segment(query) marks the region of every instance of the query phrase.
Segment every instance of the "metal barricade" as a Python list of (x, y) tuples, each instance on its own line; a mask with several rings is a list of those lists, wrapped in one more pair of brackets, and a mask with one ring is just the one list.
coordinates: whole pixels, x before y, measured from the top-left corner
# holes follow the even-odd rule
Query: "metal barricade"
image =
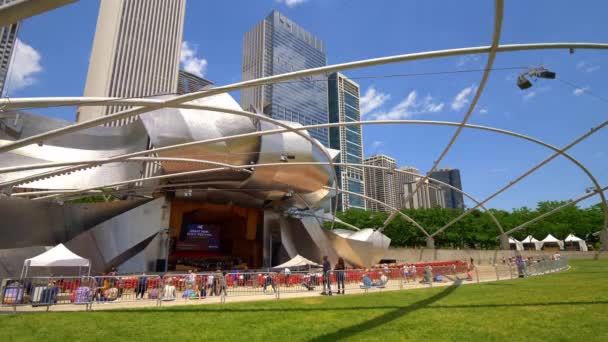
[(93, 277), (95, 284), (93, 292), (93, 303), (100, 304), (108, 304), (124, 302), (147, 301), (158, 301), (160, 296), (161, 283), (162, 283), (160, 276), (154, 275), (140, 274), (142, 275), (120, 275), (98, 276)]
[(292, 271), (288, 272), (282, 271), (277, 274), (275, 286), (278, 288), (278, 293), (282, 294), (301, 293), (307, 293), (315, 291), (322, 291), (323, 275), (322, 270), (310, 270), (308, 271)]
[(88, 276), (81, 276), (79, 277), (33, 277), (18, 279), (7, 279), (3, 282), (3, 286), (0, 290), (0, 305), (6, 307), (13, 307), (13, 311), (19, 306), (45, 307), (47, 311), (53, 306), (58, 305), (74, 304), (81, 305), (88, 311), (92, 302), (92, 295), (95, 282), (93, 278)]
[(225, 295), (229, 297), (246, 296), (274, 295), (277, 300), (280, 297), (279, 276), (276, 272), (233, 272), (225, 274), (224, 279), (226, 286)]
[(222, 288), (222, 284), (223, 274), (218, 277), (216, 273), (170, 273), (163, 276), (160, 282), (161, 286), (159, 289), (159, 306), (164, 302), (183, 301), (187, 301), (203, 299), (214, 296), (220, 296), (219, 292)]

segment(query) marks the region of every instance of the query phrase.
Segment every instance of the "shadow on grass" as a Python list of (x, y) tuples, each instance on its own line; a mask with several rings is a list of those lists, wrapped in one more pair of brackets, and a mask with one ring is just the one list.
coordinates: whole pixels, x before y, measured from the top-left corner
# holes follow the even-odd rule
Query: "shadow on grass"
[(351, 337), (360, 333), (383, 325), (400, 318), (408, 314), (428, 306), (433, 303), (446, 297), (456, 290), (460, 286), (460, 281), (437, 294), (430, 297), (411, 304), (407, 306), (396, 309), (373, 319), (349, 327), (343, 328), (331, 333), (320, 336), (310, 340), (311, 341), (334, 341), (339, 339)]
[[(608, 305), (608, 300), (588, 301), (541, 302), (531, 303), (491, 304), (441, 305), (428, 305), (446, 296), (455, 289), (454, 286), (450, 286), (447, 290), (427, 299), (412, 304), (407, 306), (393, 305), (371, 306), (326, 307), (296, 308), (233, 308), (222, 306), (216, 306), (210, 307), (202, 305), (194, 307), (188, 307), (164, 308), (160, 309), (152, 307), (141, 309), (119, 309), (92, 311), (96, 313), (108, 314), (115, 313), (139, 313), (143, 314), (174, 313), (199, 313), (203, 314), (207, 313), (211, 314), (226, 313), (241, 313), (306, 312), (341, 311), (376, 310), (402, 310), (415, 308), (427, 310), (438, 309), (460, 309), (493, 308), (528, 307), (543, 306), (551, 307), (556, 306), (583, 305)], [(72, 314), (76, 312), (63, 311), (65, 312), (57, 311), (44, 314)]]

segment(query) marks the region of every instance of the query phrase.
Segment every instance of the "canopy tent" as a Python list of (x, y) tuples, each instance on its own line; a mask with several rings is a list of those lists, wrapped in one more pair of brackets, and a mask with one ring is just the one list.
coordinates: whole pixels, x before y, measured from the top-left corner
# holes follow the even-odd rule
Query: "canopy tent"
[(290, 268), (309, 266), (320, 267), (322, 266), (298, 254), (295, 257), (288, 261), (280, 265), (273, 267), (274, 268)]
[(580, 252), (581, 251), (588, 251), (586, 242), (584, 241), (586, 240), (581, 239), (576, 236), (572, 234), (569, 234), (564, 241), (567, 243), (572, 243), (572, 245), (578, 244)]
[(524, 248), (523, 243), (511, 237), (509, 237), (509, 243), (510, 245), (513, 244), (515, 245), (515, 249), (518, 251), (520, 251), (524, 250)]
[(543, 245), (543, 242), (536, 239), (533, 236), (529, 235), (521, 241), (522, 245), (531, 244), (533, 244), (535, 249), (540, 251)]
[(22, 273), (22, 278), (26, 277), (30, 267), (72, 267), (87, 268), (87, 274), (90, 274), (90, 261), (75, 254), (62, 244), (60, 244), (37, 256), (25, 260), (24, 263)]
[(558, 245), (561, 250), (565, 249), (564, 248), (564, 242), (561, 240), (559, 240), (551, 234), (549, 234), (542, 240), (543, 246), (549, 243), (554, 243)]

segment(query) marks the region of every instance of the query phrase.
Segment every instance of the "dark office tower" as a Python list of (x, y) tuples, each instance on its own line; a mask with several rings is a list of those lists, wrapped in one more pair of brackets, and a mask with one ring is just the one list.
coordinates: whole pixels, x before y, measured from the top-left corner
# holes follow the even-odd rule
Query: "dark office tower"
[[(462, 190), (462, 186), (460, 173), (459, 169), (446, 169), (438, 169), (431, 173), (430, 177), (451, 185), (461, 190)], [(464, 201), (463, 194), (446, 187), (443, 188), (445, 195), (445, 204), (447, 208), (464, 209)]]
[[(287, 73), (300, 70), (325, 66), (326, 62), (325, 48), (323, 42), (277, 11), (273, 11), (244, 36), (242, 68), (242, 79), (247, 80)], [(306, 77), (288, 82), (251, 87), (241, 91), (241, 107), (247, 110), (259, 111), (275, 119), (291, 121), (306, 125), (328, 123), (327, 79), (325, 75), (315, 75)], [(318, 140), (325, 146), (329, 145), (327, 129), (309, 130), (310, 135)]]

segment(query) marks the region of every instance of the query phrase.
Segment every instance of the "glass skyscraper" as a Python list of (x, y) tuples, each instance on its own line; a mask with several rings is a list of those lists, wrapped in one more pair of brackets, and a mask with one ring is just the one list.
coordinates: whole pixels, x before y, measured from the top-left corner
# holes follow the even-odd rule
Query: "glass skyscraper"
[[(459, 169), (449, 169), (438, 169), (430, 174), (430, 177), (451, 185), (461, 190), (462, 190), (462, 186), (460, 173)], [(463, 194), (446, 187), (443, 187), (444, 192), (445, 196), (445, 204), (447, 208), (464, 209), (464, 199)]]
[[(359, 85), (340, 73), (332, 73), (328, 79), (328, 93), (329, 123), (360, 121), (359, 99), (360, 95)], [(362, 144), (362, 131), (360, 126), (347, 126), (343, 127), (333, 127), (329, 129), (329, 147), (340, 151), (340, 163), (362, 164), (363, 155)], [(363, 195), (365, 195), (364, 168), (360, 167), (346, 166), (348, 167), (336, 167), (341, 189)], [(366, 209), (365, 200), (360, 196), (345, 193), (337, 197), (339, 210), (345, 211), (350, 208)]]
[[(245, 34), (243, 48), (242, 80), (247, 80), (312, 68), (326, 66), (325, 48), (323, 42), (277, 11), (272, 11), (266, 18)], [(276, 119), (298, 122), (304, 125), (328, 123), (327, 79), (324, 75), (318, 75), (270, 85), (265, 85), (246, 89), (241, 92), (241, 105), (245, 110), (262, 112)], [(310, 134), (324, 145), (329, 146), (328, 129), (309, 130)]]

